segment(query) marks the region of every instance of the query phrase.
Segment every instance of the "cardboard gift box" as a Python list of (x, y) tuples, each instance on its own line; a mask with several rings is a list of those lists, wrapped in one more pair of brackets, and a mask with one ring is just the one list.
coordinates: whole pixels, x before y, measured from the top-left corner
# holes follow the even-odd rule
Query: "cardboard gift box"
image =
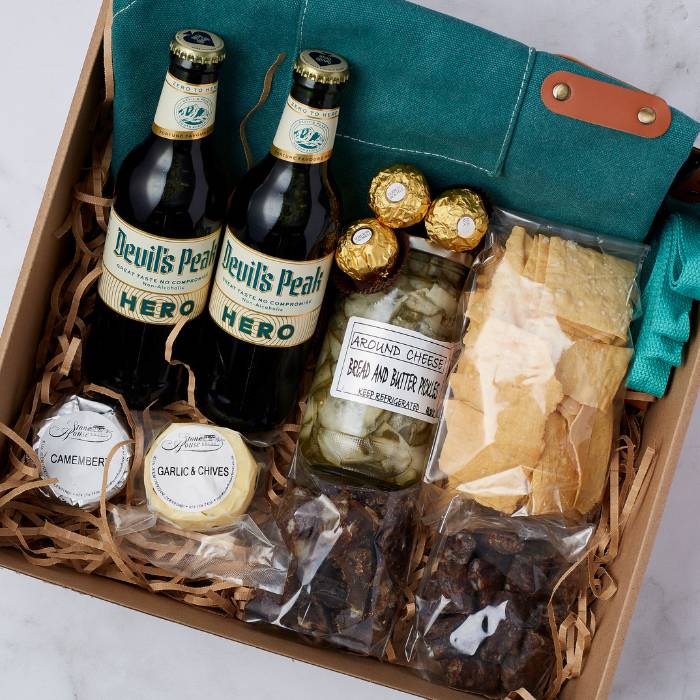
[[(0, 344), (0, 421), (12, 425), (34, 376), (34, 357), (46, 316), (51, 288), (67, 258), (70, 241), (53, 236), (71, 209), (73, 187), (90, 152), (96, 115), (101, 103), (104, 80), (102, 57), (104, 29), (110, 4), (106, 2), (98, 20), (23, 265)], [(700, 340), (693, 334), (684, 365), (677, 370), (669, 394), (650, 408), (645, 423), (641, 450), (650, 445), (657, 451), (657, 462), (646, 487), (646, 495), (625, 532), (624, 545), (609, 571), (618, 583), (618, 592), (609, 600), (594, 603), (598, 629), (581, 677), (564, 685), (562, 699), (597, 700), (608, 695), (676, 465), (678, 461), (700, 381)], [(75, 590), (218, 635), (424, 697), (465, 699), (473, 696), (430, 684), (401, 667), (328, 649), (311, 646), (290, 635), (241, 622), (100, 576), (88, 576), (64, 567), (43, 567), (31, 564), (15, 549), (0, 547), (0, 565)]]

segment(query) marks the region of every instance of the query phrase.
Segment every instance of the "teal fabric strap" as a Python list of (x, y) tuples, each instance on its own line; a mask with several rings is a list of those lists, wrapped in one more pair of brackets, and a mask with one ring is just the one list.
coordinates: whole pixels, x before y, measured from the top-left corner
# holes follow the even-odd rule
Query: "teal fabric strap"
[(222, 73), (215, 135), (228, 173), (234, 178), (244, 171), (243, 151), (237, 137), (239, 123), (258, 97), (265, 72), (281, 51), (288, 55), (276, 78), (267, 104), (249, 121), (248, 136), (256, 160), (268, 150), (289, 88), (293, 55), (301, 48), (320, 46), (342, 53), (351, 61), (352, 75), (343, 100), (333, 170), (344, 194), (346, 218), (355, 219), (367, 213), (366, 194), (370, 178), (379, 168), (397, 161), (411, 162), (423, 169), (436, 190), (455, 184), (469, 184), (485, 190), (498, 205), (605, 234), (640, 240), (644, 239), (672, 181), (689, 152), (700, 125), (674, 109), (671, 127), (663, 137), (647, 139), (555, 115), (545, 107), (539, 94), (543, 80), (554, 71), (565, 70), (609, 82), (615, 80), (561, 57), (535, 51), (520, 43), (402, 0), (205, 0), (114, 0), (113, 53), (115, 80), (114, 168), (118, 167), (127, 152), (147, 135), (167, 67), (168, 43), (175, 31), (187, 26), (203, 26), (224, 36), (228, 55)]
[(700, 220), (688, 213), (674, 212), (669, 215), (652, 247), (652, 253), (645, 266), (645, 279), (641, 301), (643, 315), (635, 325), (635, 355), (628, 379), (628, 386), (633, 389), (660, 397), (665, 393), (672, 368), (681, 365), (684, 346), (690, 335), (690, 315), (693, 299), (700, 299)]

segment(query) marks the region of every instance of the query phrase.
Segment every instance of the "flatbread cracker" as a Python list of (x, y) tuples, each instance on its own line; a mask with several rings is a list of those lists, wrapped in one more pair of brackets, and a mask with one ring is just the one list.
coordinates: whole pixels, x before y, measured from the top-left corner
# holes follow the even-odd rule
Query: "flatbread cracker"
[(556, 375), (562, 386), (563, 393), (580, 403), (601, 409), (606, 409), (612, 401), (625, 377), (633, 353), (629, 348), (613, 346), (593, 341), (580, 339), (563, 352), (556, 369)]
[(528, 511), (532, 515), (565, 512), (573, 510), (579, 487), (580, 474), (568, 441), (568, 427), (565, 418), (556, 411), (548, 417), (544, 433), (545, 448), (531, 475), (531, 494)]
[(456, 489), (472, 498), (483, 505), (510, 515), (521, 507), (527, 501), (530, 490), (530, 484), (526, 471), (519, 467), (511, 469), (464, 484), (457, 484)]
[(512, 231), (506, 243), (506, 250), (504, 258), (504, 262), (508, 263), (516, 274), (521, 275), (525, 266), (526, 256), (526, 238), (529, 238), (525, 229), (520, 226), (515, 226)]
[(581, 482), (574, 506), (581, 514), (586, 514), (601, 503), (607, 482), (614, 430), (614, 413), (610, 405), (606, 411), (596, 410), (589, 421), (590, 425), (589, 438), (575, 446), (575, 453), (581, 474)]
[(572, 241), (553, 236), (549, 243), (549, 251), (544, 282), (547, 289), (551, 291), (554, 310), (558, 318), (573, 328), (584, 330), (588, 336), (626, 339), (630, 321), (629, 293), (633, 285), (636, 272), (636, 266), (628, 261), (583, 247)]

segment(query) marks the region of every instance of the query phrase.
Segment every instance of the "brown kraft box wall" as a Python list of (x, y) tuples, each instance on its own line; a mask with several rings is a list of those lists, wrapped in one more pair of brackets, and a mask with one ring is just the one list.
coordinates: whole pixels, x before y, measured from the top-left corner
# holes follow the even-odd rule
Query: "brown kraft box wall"
[[(102, 40), (109, 2), (102, 7), (22, 268), (0, 344), (0, 421), (12, 425), (33, 377), (35, 352), (46, 314), (51, 287), (67, 255), (68, 241), (52, 236), (70, 211), (72, 188), (90, 151), (92, 129), (103, 92)], [(651, 408), (646, 419), (642, 448), (652, 445), (659, 455), (642, 504), (626, 530), (621, 551), (610, 570), (619, 587), (616, 596), (594, 606), (598, 629), (581, 677), (566, 684), (560, 696), (566, 700), (600, 700), (607, 698), (679, 456), (700, 382), (700, 344), (694, 333), (684, 365), (676, 371), (670, 393)], [(218, 635), (424, 697), (468, 699), (475, 696), (432, 685), (401, 668), (370, 659), (310, 646), (289, 636), (227, 618), (99, 576), (86, 576), (69, 569), (40, 567), (29, 564), (19, 551), (3, 547), (0, 551), (0, 565), (75, 590)]]

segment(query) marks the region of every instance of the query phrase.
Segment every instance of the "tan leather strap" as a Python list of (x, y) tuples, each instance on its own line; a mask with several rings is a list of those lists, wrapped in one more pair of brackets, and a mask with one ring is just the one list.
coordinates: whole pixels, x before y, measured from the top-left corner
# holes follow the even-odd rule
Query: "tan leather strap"
[(597, 80), (566, 71), (557, 71), (545, 77), (541, 89), (541, 97), (545, 105), (550, 111), (563, 116), (646, 138), (657, 138), (663, 135), (670, 127), (672, 116), (670, 108), (664, 100), (656, 96), (630, 88)]

